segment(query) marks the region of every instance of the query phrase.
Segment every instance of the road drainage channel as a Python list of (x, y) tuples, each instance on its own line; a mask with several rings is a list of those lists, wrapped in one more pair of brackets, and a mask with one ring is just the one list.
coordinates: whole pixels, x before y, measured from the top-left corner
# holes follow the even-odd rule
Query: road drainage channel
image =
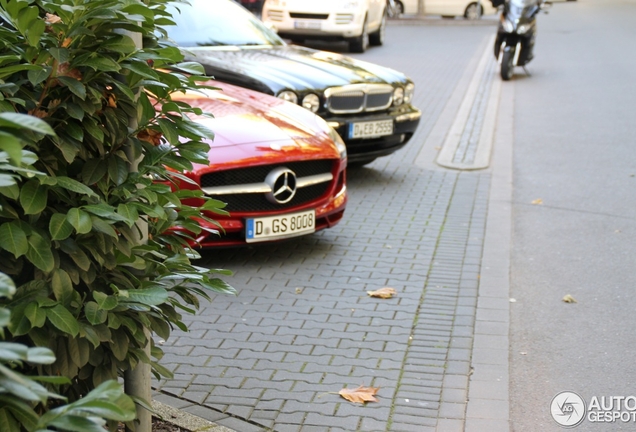
[(473, 170), (484, 169), (489, 166), (501, 87), (501, 81), (497, 75), (497, 64), (492, 55), (492, 40), (487, 45), (456, 115), (437, 158), (436, 163), (442, 167), (460, 170)]

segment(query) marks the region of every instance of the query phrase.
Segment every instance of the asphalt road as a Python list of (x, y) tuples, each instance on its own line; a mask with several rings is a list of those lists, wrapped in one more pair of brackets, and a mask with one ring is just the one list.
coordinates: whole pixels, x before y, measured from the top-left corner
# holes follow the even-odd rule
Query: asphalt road
[[(511, 304), (511, 349), (510, 354), (511, 425), (514, 432), (561, 430), (550, 416), (549, 405), (555, 394), (573, 390), (589, 403), (592, 397), (635, 395), (636, 370), (634, 341), (636, 286), (636, 146), (636, 58), (633, 44), (636, 39), (636, 2), (628, 0), (581, 0), (575, 3), (555, 3), (549, 14), (540, 16), (535, 58), (528, 68), (533, 76), (517, 75), (514, 80), (515, 108), (513, 239), (511, 295), (517, 301)], [(586, 420), (575, 431), (636, 430), (636, 423), (592, 423)], [(578, 303), (566, 303), (561, 300), (567, 293), (574, 297)], [(531, 204), (540, 198), (543, 204)]]

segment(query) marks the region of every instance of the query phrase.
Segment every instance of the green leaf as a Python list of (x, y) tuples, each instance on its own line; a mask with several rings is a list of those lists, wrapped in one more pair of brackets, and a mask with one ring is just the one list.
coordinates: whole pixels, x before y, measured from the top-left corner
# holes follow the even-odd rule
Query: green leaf
[(162, 132), (170, 144), (174, 145), (178, 145), (180, 143), (178, 131), (176, 125), (172, 122), (166, 119), (157, 119)]
[(160, 305), (164, 303), (168, 300), (168, 293), (164, 288), (157, 287), (153, 288), (128, 290), (128, 301), (130, 301), (145, 304), (151, 306), (155, 306)]
[(12, 222), (5, 223), (0, 226), (0, 247), (13, 254), (15, 258), (17, 258), (27, 253), (29, 246), (26, 235), (18, 223)]
[(69, 223), (73, 226), (78, 234), (86, 234), (92, 230), (92, 221), (90, 215), (86, 212), (77, 208), (73, 208), (68, 211), (67, 215), (67, 219)]
[(53, 270), (55, 264), (51, 248), (51, 244), (38, 234), (35, 232), (28, 238), (29, 248), (26, 254), (27, 259), (39, 269), (47, 273)]
[(115, 61), (110, 58), (101, 56), (87, 59), (76, 64), (73, 66), (85, 66), (90, 67), (96, 71), (105, 72), (118, 72), (122, 67)]
[(4, 308), (0, 308), (0, 327), (7, 327), (9, 324), (11, 316), (11, 314), (10, 310)]
[(128, 176), (129, 172), (128, 167), (125, 161), (119, 157), (113, 156), (108, 159), (108, 174), (111, 180), (118, 186), (124, 183)]
[(65, 189), (81, 194), (96, 197), (97, 195), (92, 189), (86, 186), (78, 181), (68, 177), (63, 176), (59, 176), (55, 178), (57, 179), (57, 184)]
[(129, 341), (128, 337), (122, 328), (112, 332), (112, 342), (109, 342), (109, 346), (111, 349), (116, 359), (123, 361), (126, 357), (128, 353), (129, 345)]
[(72, 281), (70, 277), (66, 271), (61, 269), (56, 269), (52, 275), (51, 283), (52, 289), (56, 299), (61, 303), (65, 305), (69, 303), (73, 299), (74, 289)]
[(101, 44), (101, 49), (106, 49), (120, 53), (127, 54), (135, 52), (137, 48), (134, 41), (128, 36), (122, 36), (118, 36), (112, 37), (106, 41)]
[(132, 62), (123, 64), (122, 63), (122, 67), (131, 71), (143, 77), (158, 80), (159, 78), (158, 74), (150, 67), (147, 63), (139, 61)]
[(107, 311), (103, 309), (95, 302), (90, 301), (85, 304), (84, 309), (87, 320), (93, 325), (97, 325), (101, 324), (105, 322), (107, 318)]
[(0, 127), (5, 127), (21, 129), (25, 128), (39, 133), (51, 135), (55, 135), (55, 133), (51, 127), (44, 121), (36, 117), (30, 115), (15, 113), (5, 112), (0, 114)]
[(125, 223), (130, 227), (132, 227), (138, 219), (139, 215), (135, 206), (128, 204), (123, 203), (118, 205), (117, 212), (124, 220)]
[(31, 84), (35, 86), (46, 80), (50, 75), (53, 69), (49, 66), (45, 66), (35, 70), (28, 70), (27, 76)]
[(102, 233), (114, 238), (118, 237), (117, 233), (113, 227), (108, 223), (99, 217), (91, 216), (92, 224), (94, 230)]
[(108, 311), (113, 309), (118, 306), (118, 301), (116, 296), (110, 296), (104, 293), (97, 291), (93, 291), (93, 297), (101, 309)]
[(67, 86), (70, 91), (81, 99), (84, 100), (86, 97), (86, 88), (83, 83), (74, 78), (66, 76), (59, 76), (57, 79), (66, 86)]
[(69, 57), (69, 50), (66, 48), (51, 47), (50, 49), (49, 47), (49, 53), (60, 63), (64, 63), (68, 61)]
[(11, 298), (14, 294), (16, 290), (15, 284), (11, 278), (5, 274), (0, 272), (0, 297)]
[(22, 157), (22, 144), (19, 138), (15, 135), (1, 131), (0, 132), (0, 148), (8, 154), (15, 163), (20, 164)]
[(45, 30), (45, 22), (39, 19), (32, 22), (26, 32), (28, 41), (30, 46), (34, 47), (38, 47), (40, 43), (40, 39)]
[(107, 171), (107, 164), (103, 160), (99, 159), (89, 159), (84, 165), (82, 169), (82, 176), (86, 185), (93, 185), (99, 181), (103, 178)]
[(28, 349), (27, 356), (27, 361), (32, 363), (41, 364), (51, 364), (55, 362), (55, 356), (51, 350), (47, 348), (43, 347), (34, 347)]
[(42, 327), (45, 323), (46, 319), (46, 313), (44, 309), (39, 306), (35, 301), (28, 304), (24, 310), (24, 314), (27, 318), (31, 324), (32, 328), (38, 328)]
[(68, 221), (66, 215), (60, 213), (56, 213), (51, 216), (51, 219), (49, 225), (49, 231), (51, 235), (52, 240), (62, 240), (67, 238), (71, 235), (73, 231), (73, 227)]
[(42, 186), (38, 180), (33, 179), (27, 182), (22, 188), (20, 195), (20, 202), (26, 214), (37, 214), (41, 212), (46, 208), (47, 202), (47, 187)]
[(175, 65), (174, 67), (180, 70), (190, 74), (199, 75), (205, 75), (205, 71), (203, 67), (200, 63), (194, 62), (183, 62)]
[(62, 305), (58, 305), (46, 310), (48, 319), (57, 329), (74, 337), (76, 337), (79, 332), (79, 324), (75, 317)]
[(7, 187), (11, 187), (16, 185), (16, 176), (12, 175), (4, 174), (0, 174), (0, 187), (7, 188)]
[(12, 184), (12, 185), (4, 187), (0, 187), (0, 194), (1, 194), (13, 200), (14, 200), (18, 199), (20, 190), (18, 185), (16, 184)]
[(53, 426), (61, 430), (71, 432), (104, 432), (104, 427), (105, 421), (102, 420), (95, 417), (88, 418), (80, 416), (67, 414), (49, 422), (49, 425)]

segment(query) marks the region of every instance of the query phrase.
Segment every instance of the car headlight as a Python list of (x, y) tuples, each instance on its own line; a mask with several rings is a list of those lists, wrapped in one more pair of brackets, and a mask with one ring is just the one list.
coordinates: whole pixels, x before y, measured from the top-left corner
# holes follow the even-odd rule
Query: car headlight
[(320, 106), (320, 99), (318, 95), (312, 93), (305, 96), (302, 100), (302, 101), (301, 105), (312, 112), (315, 113), (317, 112)]
[(414, 93), (414, 89), (415, 85), (413, 83), (409, 83), (405, 86), (404, 95), (404, 103), (410, 103), (412, 100)]
[(330, 138), (332, 139), (336, 146), (339, 152), (340, 156), (341, 159), (345, 159), (347, 157), (347, 153), (346, 146), (344, 142), (340, 136), (333, 127), (329, 127), (329, 131), (328, 133)]
[(400, 105), (404, 103), (404, 90), (402, 87), (398, 87), (394, 89), (393, 96), (393, 105)]
[(298, 102), (298, 97), (294, 92), (286, 90), (278, 94), (278, 98), (297, 104)]
[(532, 25), (533, 24), (523, 24), (518, 27), (517, 32), (520, 34), (524, 34), (528, 32), (531, 29)]

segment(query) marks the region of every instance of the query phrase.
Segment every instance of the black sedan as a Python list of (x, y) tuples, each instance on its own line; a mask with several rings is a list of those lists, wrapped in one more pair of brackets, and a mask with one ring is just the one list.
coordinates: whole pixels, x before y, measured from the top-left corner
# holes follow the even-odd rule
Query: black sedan
[(218, 80), (260, 91), (298, 104), (323, 117), (341, 136), (346, 143), (350, 165), (361, 165), (396, 151), (407, 143), (417, 128), (422, 113), (411, 104), (415, 84), (403, 74), (390, 68), (357, 60), (338, 54), (289, 45), (247, 10), (232, 0), (190, 0), (191, 5), (179, 4), (178, 9), (168, 9), (177, 25), (165, 27), (169, 36), (185, 51), (187, 59), (201, 63), (208, 75)]

